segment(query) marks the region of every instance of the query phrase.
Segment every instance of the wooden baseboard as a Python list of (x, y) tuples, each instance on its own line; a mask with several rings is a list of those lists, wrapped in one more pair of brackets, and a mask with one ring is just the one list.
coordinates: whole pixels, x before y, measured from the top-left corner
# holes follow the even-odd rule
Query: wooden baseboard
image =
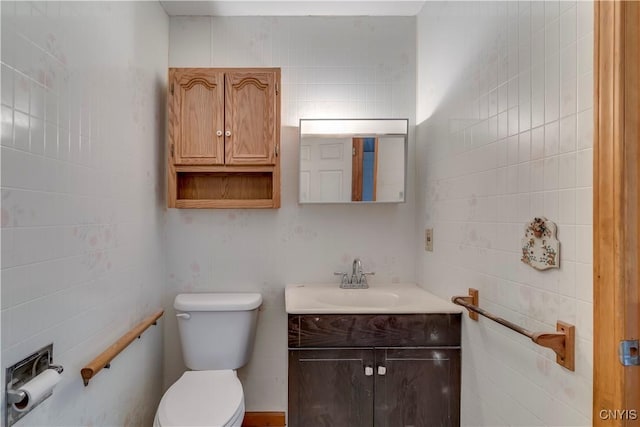
[(285, 427), (285, 412), (246, 412), (242, 425), (242, 427)]

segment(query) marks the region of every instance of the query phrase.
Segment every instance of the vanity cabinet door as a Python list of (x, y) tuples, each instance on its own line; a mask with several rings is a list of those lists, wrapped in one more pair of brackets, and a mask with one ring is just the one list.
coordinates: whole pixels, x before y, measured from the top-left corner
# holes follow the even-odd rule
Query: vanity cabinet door
[(289, 350), (289, 409), (288, 418), (290, 427), (371, 427), (373, 423), (373, 395), (375, 375), (373, 371), (373, 349), (331, 349), (317, 350)]
[(460, 384), (460, 349), (416, 348), (387, 348), (376, 350), (375, 359), (375, 427), (424, 427), (459, 426)]

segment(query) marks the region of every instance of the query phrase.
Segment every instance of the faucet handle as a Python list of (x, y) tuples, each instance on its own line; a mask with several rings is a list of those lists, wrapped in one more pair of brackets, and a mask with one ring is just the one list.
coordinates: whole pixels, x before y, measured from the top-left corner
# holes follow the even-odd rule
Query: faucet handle
[(350, 283), (349, 277), (348, 273), (344, 272), (335, 272), (332, 274), (339, 276), (341, 276), (341, 285), (348, 284)]
[(375, 272), (361, 272), (360, 280), (360, 284), (365, 285), (363, 286), (368, 287), (367, 275), (368, 276), (369, 276), (375, 275)]

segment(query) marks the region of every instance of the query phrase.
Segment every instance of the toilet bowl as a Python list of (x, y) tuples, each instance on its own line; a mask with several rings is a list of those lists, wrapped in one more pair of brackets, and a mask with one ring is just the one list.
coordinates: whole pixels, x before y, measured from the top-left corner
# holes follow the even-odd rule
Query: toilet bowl
[(181, 378), (170, 387), (164, 395), (159, 405), (154, 422), (154, 427), (177, 427), (196, 426), (219, 427), (241, 427), (245, 411), (242, 385), (234, 370), (224, 370), (222, 371), (186, 371)]
[(200, 294), (181, 294), (176, 297), (174, 302), (183, 357), (188, 370), (166, 391), (159, 404), (154, 421), (154, 427), (186, 427), (190, 426), (215, 427), (241, 427), (245, 410), (243, 388), (235, 370), (247, 364), (252, 351), (256, 328), (257, 313), (262, 301), (261, 295), (254, 293), (202, 293)]

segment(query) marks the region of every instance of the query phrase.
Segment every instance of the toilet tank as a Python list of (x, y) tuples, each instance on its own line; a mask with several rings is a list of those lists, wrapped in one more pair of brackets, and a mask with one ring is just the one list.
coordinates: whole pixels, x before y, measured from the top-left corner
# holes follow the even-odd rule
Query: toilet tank
[(193, 293), (177, 295), (174, 301), (183, 356), (186, 366), (192, 370), (212, 370), (235, 369), (242, 367), (248, 362), (253, 349), (257, 320), (258, 309), (262, 301), (261, 295), (257, 293)]

